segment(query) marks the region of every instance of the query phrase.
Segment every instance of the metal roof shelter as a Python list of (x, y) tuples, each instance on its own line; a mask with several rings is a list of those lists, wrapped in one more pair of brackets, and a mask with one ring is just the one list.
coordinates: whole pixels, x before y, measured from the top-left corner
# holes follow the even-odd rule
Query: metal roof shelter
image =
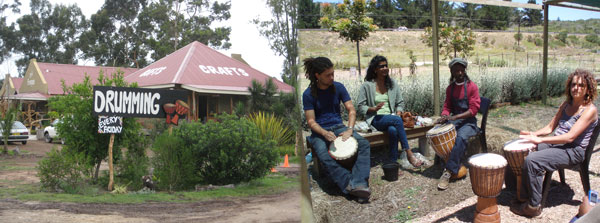
[[(518, 8), (524, 8), (544, 10), (544, 31), (543, 37), (544, 41), (543, 48), (543, 68), (542, 91), (542, 102), (546, 104), (547, 86), (547, 77), (548, 41), (548, 9), (550, 5), (578, 9), (596, 11), (600, 12), (600, 1), (596, 0), (544, 0), (543, 5), (524, 3), (520, 3), (508, 1), (494, 0), (443, 0), (441, 1), (454, 2), (458, 2), (476, 4), (500, 6)], [(432, 25), (432, 35), (437, 38), (433, 38), (433, 54), (434, 104), (434, 114), (440, 114), (440, 108), (441, 108), (439, 100), (440, 96), (439, 81), (439, 70), (438, 25)], [(432, 0), (432, 24), (439, 24), (439, 9), (438, 11), (439, 0)]]

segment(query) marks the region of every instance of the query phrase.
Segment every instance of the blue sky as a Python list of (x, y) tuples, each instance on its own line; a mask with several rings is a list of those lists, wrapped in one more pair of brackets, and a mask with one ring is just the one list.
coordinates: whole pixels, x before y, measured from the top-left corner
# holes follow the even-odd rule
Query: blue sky
[[(600, 12), (597, 12), (585, 10), (578, 10), (569, 8), (553, 6), (550, 6), (549, 11), (549, 20), (557, 20), (559, 17), (561, 21), (568, 20), (590, 19), (591, 18), (600, 18)], [(312, 0), (315, 2), (343, 2), (343, 0)], [(527, 3), (527, 0), (512, 0), (515, 2)], [(536, 4), (542, 4), (542, 0), (536, 0)]]

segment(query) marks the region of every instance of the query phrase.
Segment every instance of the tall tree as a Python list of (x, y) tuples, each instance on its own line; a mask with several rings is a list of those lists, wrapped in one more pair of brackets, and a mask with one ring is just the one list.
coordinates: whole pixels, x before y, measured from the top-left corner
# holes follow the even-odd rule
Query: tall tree
[(480, 6), (476, 4), (464, 3), (463, 3), (462, 7), (458, 7), (457, 10), (457, 14), (458, 16), (463, 18), (459, 23), (459, 25), (465, 27), (470, 28), (472, 29), (477, 28), (477, 22), (475, 21), (477, 18), (477, 7)]
[(478, 22), (480, 26), (486, 29), (497, 30), (504, 30), (509, 26), (509, 22), (512, 16), (512, 11), (510, 7), (484, 5), (477, 10), (477, 14)]
[[(534, 26), (542, 24), (543, 16), (543, 14), (541, 10), (533, 9), (524, 9), (526, 18), (526, 25), (529, 26)], [(537, 3), (536, 2), (535, 0), (528, 0), (528, 3), (533, 4)]]
[[(431, 10), (432, 12), (431, 4), (432, 6), (431, 0), (398, 0), (400, 1), (395, 1), (396, 7), (399, 11), (400, 23), (408, 27), (413, 28), (420, 28), (431, 27)], [(442, 18), (446, 17), (454, 17), (454, 3), (444, 2), (440, 1), (438, 9)]]
[(16, 63), (20, 75), (24, 74), (25, 69), (30, 59), (35, 58), (40, 61), (67, 64), (76, 64), (78, 60), (77, 56), (80, 51), (78, 45), (77, 41), (86, 28), (87, 22), (78, 5), (52, 5), (48, 0), (33, 0), (30, 2), (31, 14), (25, 15), (17, 19), (18, 29), (15, 36), (20, 40), (14, 47), (13, 53), (24, 55)]
[(15, 23), (8, 25), (6, 22), (6, 17), (4, 13), (9, 8), (14, 14), (21, 13), (19, 8), (21, 4), (19, 0), (15, 0), (11, 3), (5, 3), (5, 1), (0, 1), (0, 63), (4, 62), (5, 59), (10, 56), (14, 48), (18, 43), (18, 39), (16, 35), (15, 28)]
[[(449, 26), (445, 23), (440, 23), (439, 28), (438, 45), (440, 49), (440, 54), (444, 56), (445, 59), (448, 59), (459, 56), (464, 58), (469, 56), (474, 49), (473, 47), (476, 41), (474, 33), (468, 28), (461, 28), (454, 26)], [(426, 27), (425, 32), (421, 37), (421, 41), (431, 47), (433, 43), (432, 39), (432, 27)]]
[(267, 4), (271, 10), (272, 19), (264, 21), (259, 20), (258, 18), (253, 20), (253, 23), (257, 25), (261, 35), (265, 36), (268, 39), (270, 47), (279, 55), (285, 57), (283, 70), (281, 75), (284, 82), (296, 87), (298, 71), (297, 67), (298, 59), (297, 37), (298, 13), (298, 0), (267, 0)]
[(313, 0), (298, 0), (298, 28), (301, 29), (319, 28), (320, 8), (318, 3), (313, 2)]
[(149, 57), (155, 60), (159, 59), (185, 45), (194, 41), (198, 41), (215, 48), (221, 48), (226, 49), (230, 47), (229, 36), (231, 29), (227, 27), (214, 27), (214, 22), (230, 19), (230, 2), (220, 3), (215, 1), (197, 0), (129, 0), (125, 1), (117, 0), (106, 0), (103, 6), (96, 14), (92, 15), (91, 28), (83, 36), (81, 40), (85, 57), (94, 59), (98, 65), (138, 67), (143, 67), (150, 63), (147, 59)]
[(395, 8), (393, 0), (377, 0), (375, 7), (373, 11), (373, 19), (375, 24), (382, 28), (396, 28), (399, 22), (397, 16), (399, 11)]
[(323, 26), (330, 29), (331, 31), (338, 32), (340, 38), (343, 38), (347, 41), (356, 42), (359, 77), (361, 76), (360, 53), (359, 43), (369, 37), (369, 33), (379, 28), (373, 24), (373, 19), (367, 16), (366, 13), (374, 8), (374, 2), (370, 0), (368, 4), (363, 0), (355, 0), (351, 2), (350, 0), (344, 0), (344, 3), (338, 5), (337, 9), (334, 14), (325, 14), (320, 21)]

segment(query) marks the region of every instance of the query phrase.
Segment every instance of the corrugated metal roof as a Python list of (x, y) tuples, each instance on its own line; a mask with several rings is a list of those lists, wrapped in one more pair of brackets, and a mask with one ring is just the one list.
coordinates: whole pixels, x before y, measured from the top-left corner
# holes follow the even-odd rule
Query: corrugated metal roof
[(11, 79), (16, 90), (17, 90), (17, 92), (20, 87), (22, 83), (24, 78), (18, 78), (15, 77), (11, 78)]
[[(174, 84), (180, 84), (190, 86), (204, 86), (201, 88), (194, 87), (192, 90), (199, 92), (205, 92), (201, 89), (207, 89), (206, 93), (210, 93), (217, 89), (220, 91), (229, 92), (232, 94), (239, 94), (241, 89), (246, 89), (251, 85), (253, 78), (262, 83), (271, 77), (239, 61), (229, 57), (199, 42), (195, 41), (186, 46), (155, 62), (150, 65), (131, 74), (124, 79), (128, 82), (137, 82), (140, 87)], [(287, 92), (292, 92), (294, 88), (274, 78), (272, 79), (280, 91)], [(205, 86), (211, 86), (209, 91)]]
[(75, 83), (81, 83), (83, 80), (86, 73), (94, 84), (98, 83), (97, 79), (101, 70), (102, 70), (105, 75), (114, 73), (119, 69), (124, 72), (124, 76), (126, 76), (138, 70), (139, 69), (133, 68), (103, 67), (97, 66), (84, 66), (68, 64), (58, 64), (37, 62), (38, 66), (48, 85), (48, 94), (50, 95), (63, 94), (61, 83), (61, 80), (65, 80), (65, 85), (70, 86)]

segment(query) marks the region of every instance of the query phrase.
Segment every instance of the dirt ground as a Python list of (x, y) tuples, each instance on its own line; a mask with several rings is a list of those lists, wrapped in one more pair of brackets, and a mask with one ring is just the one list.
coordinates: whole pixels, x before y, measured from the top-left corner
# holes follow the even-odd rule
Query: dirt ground
[[(339, 189), (327, 178), (313, 176), (310, 180), (314, 219), (317, 222), (472, 222), (474, 214), (477, 197), (472, 190), (469, 176), (450, 183), (449, 189), (442, 191), (437, 190), (437, 182), (442, 172), (442, 167), (430, 161), (430, 165), (419, 169), (400, 169), (403, 174), (396, 182), (390, 182), (382, 179), (383, 173), (379, 161), (387, 155), (384, 149), (372, 149), (371, 160), (370, 188), (372, 192), (370, 202), (366, 204), (360, 204), (341, 193)], [(519, 130), (535, 130), (547, 124), (557, 110), (559, 104), (562, 99), (552, 99), (549, 106), (526, 104), (518, 106), (508, 106), (494, 109), (490, 111), (487, 124), (487, 134), (488, 152), (500, 153), (504, 143), (518, 137)], [(566, 185), (558, 184), (558, 173), (553, 174), (554, 181), (541, 218), (531, 219), (518, 216), (509, 211), (510, 202), (516, 195), (515, 191), (504, 188), (497, 198), (502, 221), (507, 222), (567, 222), (576, 214), (583, 195), (583, 190), (578, 172), (566, 170)], [(598, 190), (600, 183), (600, 155), (598, 151), (600, 147), (597, 147), (590, 163), (590, 181), (592, 189)], [(466, 157), (480, 149), (476, 145), (469, 148)], [(412, 148), (416, 147), (416, 142), (410, 142)], [(477, 144), (475, 140), (469, 144)]]
[[(226, 198), (206, 201), (185, 203), (149, 202), (138, 204), (113, 204), (50, 202), (22, 201), (11, 199), (0, 199), (0, 222), (94, 222), (300, 222), (300, 191), (291, 191), (283, 194), (266, 195), (238, 198)], [(15, 157), (0, 157), (1, 166), (10, 166), (12, 169), (0, 168), (0, 189), (4, 187), (18, 187), (14, 183), (26, 184), (39, 183), (39, 179), (35, 176), (36, 172), (35, 167), (38, 161), (54, 146), (60, 147), (60, 144), (49, 144), (42, 141), (29, 141), (27, 145), (15, 144), (9, 144), (9, 150), (17, 147), (30, 153)], [(297, 175), (299, 171), (298, 165), (291, 164), (292, 168), (276, 168), (285, 175)]]

